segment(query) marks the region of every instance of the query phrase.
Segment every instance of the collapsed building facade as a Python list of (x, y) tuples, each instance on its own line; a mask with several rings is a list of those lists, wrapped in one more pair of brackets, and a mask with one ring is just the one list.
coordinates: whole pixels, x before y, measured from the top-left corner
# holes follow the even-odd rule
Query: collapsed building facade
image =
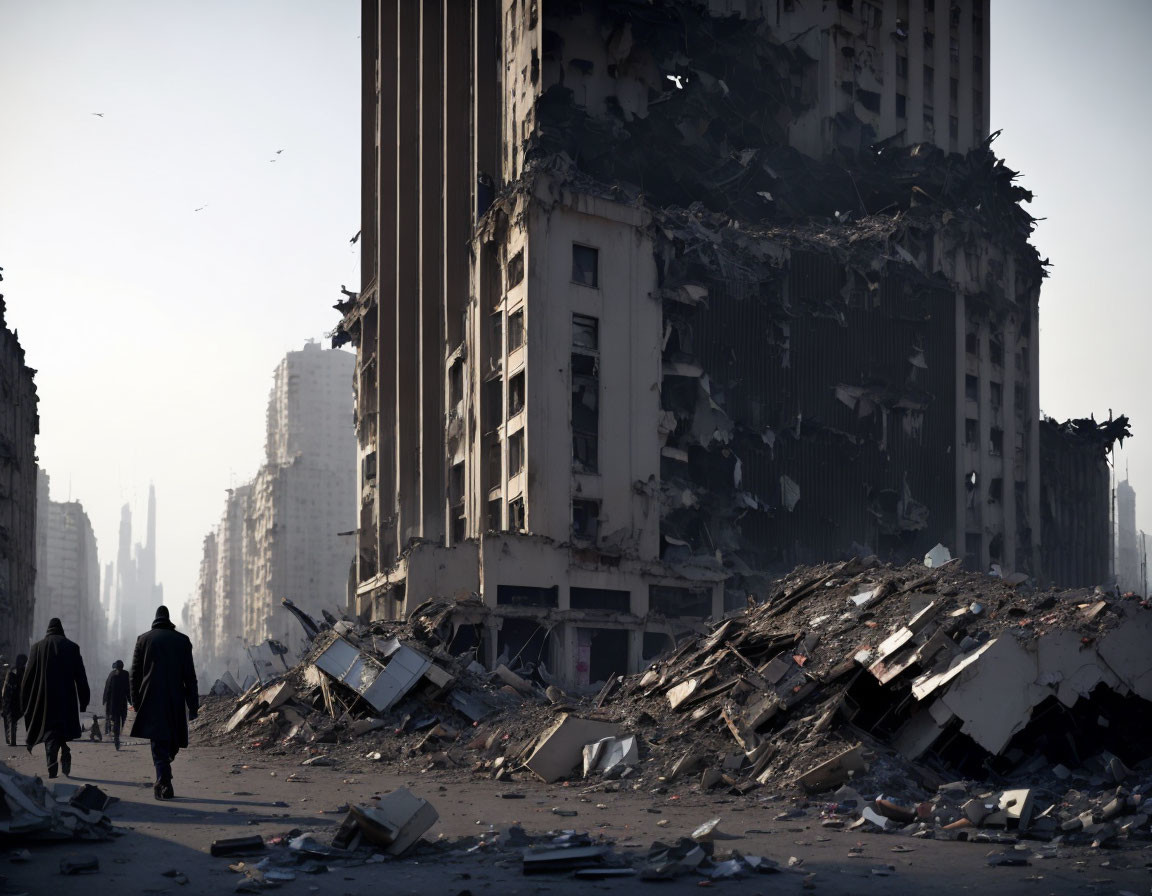
[(17, 333), (9, 330), (5, 321), (5, 303), (0, 295), (0, 652), (11, 656), (26, 650), (33, 634), (34, 594), (37, 549), (36, 530), (37, 474), (35, 450), (35, 438), (39, 431), (38, 402), (34, 380), (35, 371), (27, 366)]
[(1042, 263), (1028, 241), (1033, 220), (1019, 205), (1030, 197), (988, 147), (988, 2), (642, 2), (417, 4), (363, 3), (362, 284), (343, 303), (335, 341), (358, 347), (357, 418), (361, 479), (356, 611), (380, 619), (405, 614), (429, 596), (481, 598), (467, 613), (485, 661), (537, 659), (568, 684), (582, 685), (638, 668), (686, 626), (757, 594), (770, 570), (855, 552), (902, 560), (942, 542), (972, 565), (1041, 573), (1037, 318)]

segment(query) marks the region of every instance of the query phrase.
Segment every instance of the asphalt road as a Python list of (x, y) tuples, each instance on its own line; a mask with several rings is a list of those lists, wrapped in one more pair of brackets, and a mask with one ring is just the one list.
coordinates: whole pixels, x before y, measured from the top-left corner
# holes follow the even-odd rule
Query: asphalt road
[[(674, 841), (710, 818), (721, 817), (720, 829), (735, 838), (717, 843), (717, 849), (768, 857), (785, 866), (795, 857), (794, 870), (737, 881), (706, 882), (695, 876), (661, 884), (630, 879), (594, 882), (563, 876), (524, 876), (517, 850), (467, 852), (447, 847), (438, 854), (300, 875), (277, 888), (282, 894), (493, 894), (517, 896), (635, 890), (664, 894), (699, 893), (701, 885), (735, 894), (932, 894), (1148, 894), (1152, 883), (1152, 848), (1101, 852), (1081, 846), (1055, 858), (1033, 858), (1027, 867), (990, 867), (986, 856), (1006, 848), (985, 844), (918, 840), (894, 835), (854, 833), (821, 828), (816, 809), (798, 818), (776, 820), (791, 804), (760, 791), (743, 798), (702, 795), (689, 783), (657, 795), (644, 790), (581, 795), (579, 788), (522, 780), (509, 784), (470, 779), (466, 770), (433, 771), (415, 778), (380, 773), (381, 766), (361, 760), (338, 767), (300, 767), (301, 756), (273, 756), (195, 745), (177, 758), (175, 773), (176, 801), (155, 802), (148, 744), (129, 739), (119, 753), (108, 743), (74, 743), (73, 782), (91, 782), (121, 800), (108, 811), (124, 835), (110, 842), (32, 844), (30, 860), (10, 863), (6, 844), (0, 870), (7, 883), (0, 893), (105, 896), (132, 894), (217, 894), (234, 892), (243, 877), (227, 869), (234, 859), (212, 858), (207, 849), (214, 839), (260, 834), (268, 838), (294, 829), (319, 832), (325, 843), (344, 815), (337, 808), (401, 786), (432, 802), (441, 817), (426, 836), (431, 840), (467, 837), (519, 823), (530, 834), (567, 827), (614, 839), (616, 851), (644, 853), (655, 840)], [(23, 773), (45, 775), (42, 749), (2, 748), (6, 762)], [(98, 857), (99, 872), (83, 876), (60, 875), (60, 860), (79, 853)], [(552, 809), (576, 810), (576, 816), (558, 816)], [(509, 790), (525, 795), (521, 800), (501, 797)], [(873, 872), (885, 865), (894, 869), (883, 875)], [(164, 873), (181, 872), (187, 883)], [(293, 773), (307, 780), (289, 781)]]

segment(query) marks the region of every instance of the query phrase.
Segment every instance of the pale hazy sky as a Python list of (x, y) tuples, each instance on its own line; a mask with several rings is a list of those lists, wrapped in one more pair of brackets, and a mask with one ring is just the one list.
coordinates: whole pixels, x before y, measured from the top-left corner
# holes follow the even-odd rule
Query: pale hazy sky
[[(96, 529), (102, 563), (114, 558), (120, 505), (132, 503), (141, 530), (148, 483), (156, 483), (159, 507), (159, 576), (176, 608), (194, 590), (203, 536), (219, 519), (226, 488), (250, 478), (262, 459), (265, 404), (273, 368), (285, 352), (333, 329), (339, 284), (358, 282), (357, 251), (347, 241), (359, 228), (359, 4), (353, 0), (36, 0), (0, 0), (0, 255), (8, 315), (37, 373), (41, 420), (38, 455), (53, 479), (53, 499), (81, 499)], [(1055, 417), (1129, 413), (1136, 436), (1123, 456), (1138, 494), (1138, 524), (1152, 531), (1152, 400), (1147, 395), (1145, 247), (1152, 232), (1152, 206), (1145, 126), (1147, 35), (1152, 33), (1152, 3), (1130, 0), (1088, 4), (1047, 0), (992, 0), (991, 127), (1005, 131), (995, 147), (1037, 195), (1030, 211), (1044, 218), (1035, 240), (1054, 265), (1041, 297), (1041, 406)]]

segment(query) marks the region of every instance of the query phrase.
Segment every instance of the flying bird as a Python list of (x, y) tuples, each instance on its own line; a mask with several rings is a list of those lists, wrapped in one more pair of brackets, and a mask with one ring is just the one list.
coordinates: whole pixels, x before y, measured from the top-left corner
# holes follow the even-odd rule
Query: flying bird
[(361, 235), (361, 231), (358, 231), (350, 240), (350, 244), (355, 244), (359, 239)]
[(272, 162), (276, 162), (278, 160), (274, 158), (268, 161)]
[(207, 207), (207, 203), (205, 206), (202, 206), (194, 209), (194, 212), (198, 212), (202, 210)]
[(281, 154), (284, 150), (282, 149), (280, 149), (275, 151), (277, 155)]
[(90, 113), (93, 115), (97, 117), (104, 117), (104, 113)]

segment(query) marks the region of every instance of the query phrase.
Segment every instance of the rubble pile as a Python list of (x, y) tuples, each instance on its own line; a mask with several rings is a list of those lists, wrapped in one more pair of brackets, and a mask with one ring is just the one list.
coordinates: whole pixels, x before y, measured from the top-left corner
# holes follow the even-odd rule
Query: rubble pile
[[(895, 567), (868, 557), (798, 569), (766, 590), (767, 596), (686, 639), (640, 674), (611, 679), (594, 698), (571, 698), (535, 668), (483, 670), (470, 651), (452, 656), (451, 604), (429, 601), (405, 623), (344, 624), (316, 633), (306, 659), (278, 681), (254, 687), (237, 701), (221, 700), (204, 714), (209, 735), (259, 748), (304, 747), (307, 765), (340, 764), (342, 756), (459, 771), (504, 781), (585, 779), (590, 790), (687, 788), (741, 796), (763, 787), (793, 798), (792, 813), (820, 813), (822, 825), (945, 837), (1039, 837), (1102, 844), (1150, 835), (1144, 796), (1152, 787), (1152, 619), (1148, 601), (1094, 589), (1035, 591), (1021, 575), (965, 572), (939, 548), (922, 562)], [(375, 822), (373, 812), (351, 811), (361, 833)]]
[(115, 801), (93, 785), (58, 784), (50, 791), (38, 777), (22, 775), (0, 762), (0, 789), (5, 810), (0, 818), (0, 838), (10, 841), (63, 840), (108, 840), (117, 834), (104, 810)]

